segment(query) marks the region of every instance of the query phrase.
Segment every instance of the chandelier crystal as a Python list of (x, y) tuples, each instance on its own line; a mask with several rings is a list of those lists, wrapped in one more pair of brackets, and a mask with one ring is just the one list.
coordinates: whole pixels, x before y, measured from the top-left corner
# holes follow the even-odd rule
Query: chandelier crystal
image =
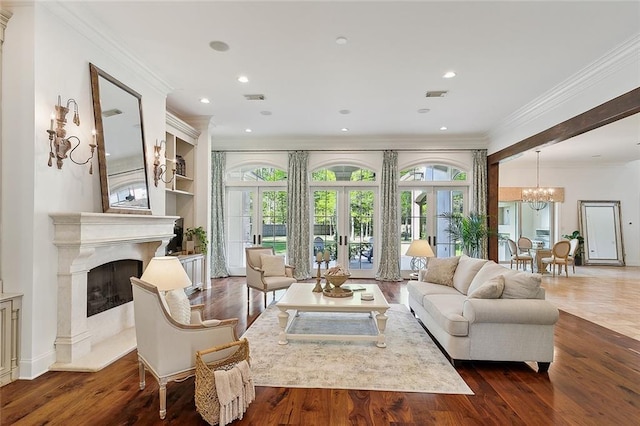
[(545, 208), (549, 203), (554, 201), (553, 196), (554, 192), (554, 188), (541, 188), (539, 184), (539, 158), (540, 150), (536, 150), (537, 156), (536, 169), (537, 175), (535, 188), (522, 189), (522, 201), (528, 203), (533, 210), (539, 211)]

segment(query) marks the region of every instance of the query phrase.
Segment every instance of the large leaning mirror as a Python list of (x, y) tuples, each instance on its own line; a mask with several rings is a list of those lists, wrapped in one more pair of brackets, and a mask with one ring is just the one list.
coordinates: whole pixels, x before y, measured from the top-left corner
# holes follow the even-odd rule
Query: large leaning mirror
[(579, 201), (579, 218), (581, 230), (584, 240), (584, 255), (585, 265), (607, 265), (624, 266), (624, 253), (621, 229), (620, 201)]
[(144, 137), (142, 121), (141, 96), (136, 92), (90, 63), (90, 70), (100, 175), (103, 211), (107, 213), (120, 213), (151, 214), (148, 190)]

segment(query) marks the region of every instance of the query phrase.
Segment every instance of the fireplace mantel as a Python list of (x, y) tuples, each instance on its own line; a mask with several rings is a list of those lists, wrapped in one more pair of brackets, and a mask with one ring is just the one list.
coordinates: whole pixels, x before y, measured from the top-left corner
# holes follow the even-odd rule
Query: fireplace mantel
[[(57, 280), (58, 292), (56, 352), (56, 362), (50, 369), (57, 370), (96, 371), (135, 348), (135, 334), (133, 330), (133, 303), (129, 303), (87, 318), (87, 275), (90, 269), (108, 262), (125, 259), (141, 260), (144, 268), (153, 256), (162, 256), (169, 241), (174, 235), (174, 226), (177, 216), (163, 216), (80, 212), (76, 213), (50, 213), (55, 228), (53, 242), (58, 248), (58, 271)], [(103, 347), (110, 347), (109, 354), (105, 359)], [(123, 348), (114, 351), (115, 341)]]

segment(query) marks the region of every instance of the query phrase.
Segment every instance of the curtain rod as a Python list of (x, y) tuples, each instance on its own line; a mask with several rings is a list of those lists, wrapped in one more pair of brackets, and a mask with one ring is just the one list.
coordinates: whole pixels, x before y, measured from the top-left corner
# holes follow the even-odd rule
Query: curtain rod
[(370, 153), (390, 151), (401, 152), (468, 152), (485, 149), (487, 148), (454, 148), (452, 149), (380, 149), (376, 150), (366, 149), (341, 149), (319, 150), (280, 149), (268, 149), (270, 150), (262, 149), (251, 150), (245, 149), (230, 149), (228, 150), (224, 149), (220, 150), (212, 149), (212, 152), (228, 152), (251, 153), (259, 152), (263, 153), (278, 152), (293, 152), (297, 151), (306, 152), (322, 153), (339, 152), (372, 152)]

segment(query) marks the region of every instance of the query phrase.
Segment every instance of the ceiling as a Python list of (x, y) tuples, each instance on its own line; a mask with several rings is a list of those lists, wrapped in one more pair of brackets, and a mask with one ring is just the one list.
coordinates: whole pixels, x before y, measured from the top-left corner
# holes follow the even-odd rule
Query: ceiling
[[(311, 140), (355, 141), (350, 147), (366, 148), (368, 139), (426, 140), (454, 138), (484, 138), (506, 118), (636, 35), (640, 28), (640, 2), (581, 2), (457, 1), (453, 2), (313, 1), (254, 2), (238, 1), (142, 1), (136, 2), (94, 1), (75, 3), (74, 8), (96, 28), (109, 36), (173, 88), (167, 99), (167, 108), (181, 116), (211, 115), (215, 124), (214, 139), (241, 148), (257, 147), (266, 140), (292, 141)], [(627, 126), (626, 148), (638, 156), (639, 124), (637, 119)], [(211, 49), (211, 41), (223, 41), (230, 47), (225, 53)], [(426, 91), (449, 91), (445, 97), (426, 98)], [(611, 152), (611, 138), (595, 141), (595, 150), (605, 144)], [(246, 100), (244, 95), (263, 94), (265, 100)], [(446, 71), (456, 71), (456, 78), (442, 78)], [(249, 78), (246, 84), (236, 80), (241, 74)], [(210, 100), (209, 105), (198, 102), (203, 96)], [(629, 152), (621, 151), (620, 158), (628, 158)], [(336, 42), (341, 36), (347, 40), (343, 45)], [(565, 143), (553, 148), (563, 150)]]

